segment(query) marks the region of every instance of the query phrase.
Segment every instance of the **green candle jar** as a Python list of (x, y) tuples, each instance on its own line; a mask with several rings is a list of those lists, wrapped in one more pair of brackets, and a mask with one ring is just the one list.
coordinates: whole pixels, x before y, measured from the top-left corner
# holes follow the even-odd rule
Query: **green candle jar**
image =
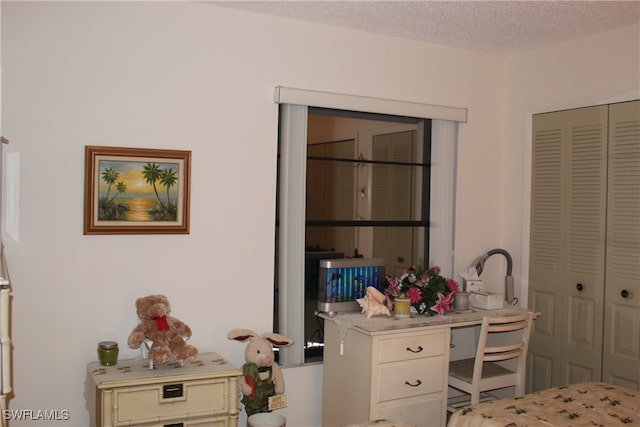
[(113, 341), (103, 341), (98, 343), (98, 355), (99, 361), (102, 366), (112, 366), (116, 364), (119, 350), (117, 342)]

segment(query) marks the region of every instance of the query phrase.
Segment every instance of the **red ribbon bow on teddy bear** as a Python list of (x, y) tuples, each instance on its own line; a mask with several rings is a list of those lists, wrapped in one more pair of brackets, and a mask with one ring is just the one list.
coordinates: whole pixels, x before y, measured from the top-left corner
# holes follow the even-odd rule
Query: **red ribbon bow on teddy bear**
[(156, 322), (157, 329), (161, 331), (165, 331), (170, 330), (169, 324), (168, 324), (166, 316), (158, 316), (150, 318)]

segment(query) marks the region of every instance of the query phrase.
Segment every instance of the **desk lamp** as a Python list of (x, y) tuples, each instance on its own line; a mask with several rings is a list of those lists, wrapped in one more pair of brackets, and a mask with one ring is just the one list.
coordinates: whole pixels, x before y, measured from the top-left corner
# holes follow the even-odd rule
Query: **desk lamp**
[(474, 259), (470, 266), (476, 269), (478, 276), (480, 276), (484, 268), (485, 263), (490, 256), (497, 254), (502, 254), (507, 259), (507, 273), (505, 277), (505, 299), (509, 304), (514, 305), (518, 302), (516, 298), (514, 298), (514, 283), (512, 275), (512, 257), (506, 250), (497, 248), (490, 250)]

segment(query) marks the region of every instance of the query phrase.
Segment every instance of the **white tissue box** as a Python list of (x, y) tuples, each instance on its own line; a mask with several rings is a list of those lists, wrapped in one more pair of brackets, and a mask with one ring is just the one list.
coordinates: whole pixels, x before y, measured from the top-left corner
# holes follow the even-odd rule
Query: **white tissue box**
[(503, 308), (504, 294), (494, 294), (486, 292), (479, 293), (473, 292), (469, 296), (471, 306), (474, 307), (486, 310), (494, 310)]
[(465, 279), (464, 284), (467, 293), (468, 292), (474, 292), (481, 293), (485, 290), (484, 289), (483, 281), (481, 280)]

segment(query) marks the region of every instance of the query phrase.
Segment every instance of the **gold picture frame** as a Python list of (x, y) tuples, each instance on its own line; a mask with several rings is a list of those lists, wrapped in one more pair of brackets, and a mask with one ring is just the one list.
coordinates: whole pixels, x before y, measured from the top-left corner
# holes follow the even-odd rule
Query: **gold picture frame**
[(191, 151), (162, 149), (154, 149), (96, 146), (85, 146), (85, 185), (84, 234), (189, 234), (190, 194), (190, 169)]

